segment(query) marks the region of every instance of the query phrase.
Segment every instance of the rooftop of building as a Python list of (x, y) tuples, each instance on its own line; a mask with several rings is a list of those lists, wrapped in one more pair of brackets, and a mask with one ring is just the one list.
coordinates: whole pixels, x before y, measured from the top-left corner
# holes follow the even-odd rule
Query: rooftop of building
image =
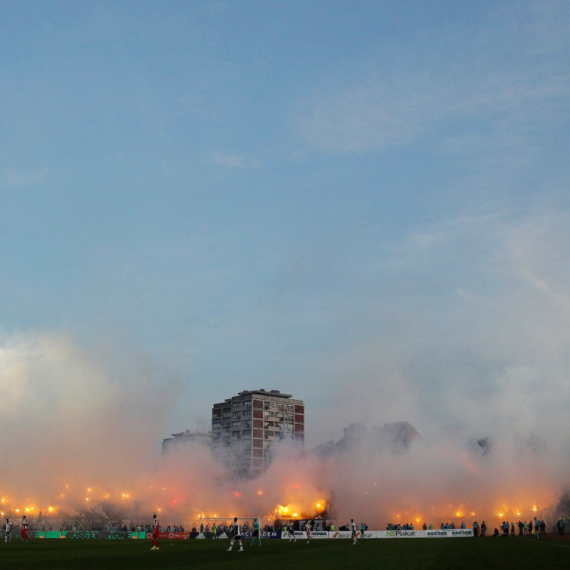
[(254, 390), (242, 390), (236, 395), (231, 398), (226, 399), (222, 402), (214, 404), (214, 407), (223, 405), (225, 401), (226, 402), (230, 402), (234, 399), (240, 397), (251, 396), (256, 395), (261, 397), (287, 400), (292, 399), (295, 401), (302, 402), (302, 400), (297, 399), (293, 399), (292, 395), (290, 394), (281, 393), (279, 390), (274, 390), (256, 389)]

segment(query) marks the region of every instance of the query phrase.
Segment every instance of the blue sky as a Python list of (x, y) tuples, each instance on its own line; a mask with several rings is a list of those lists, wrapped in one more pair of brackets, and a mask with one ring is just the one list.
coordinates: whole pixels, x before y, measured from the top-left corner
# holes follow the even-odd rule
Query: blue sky
[[(545, 409), (563, 409), (568, 403), (569, 230), (568, 151), (570, 76), (570, 8), (566, 2), (304, 2), (2, 2), (0, 24), (0, 239), (0, 324), (6, 341), (16, 335), (67, 335), (89, 353), (104, 345), (129, 362), (149, 362), (158, 386), (175, 378), (181, 395), (162, 428), (167, 432), (207, 423), (211, 404), (240, 390), (261, 387), (289, 391), (307, 401), (314, 443), (364, 414), (379, 423), (407, 419), (423, 433), (478, 425), (481, 417), (498, 430), (497, 409), (510, 421), (523, 410), (541, 425)], [(529, 396), (519, 378), (545, 387), (545, 401)]]

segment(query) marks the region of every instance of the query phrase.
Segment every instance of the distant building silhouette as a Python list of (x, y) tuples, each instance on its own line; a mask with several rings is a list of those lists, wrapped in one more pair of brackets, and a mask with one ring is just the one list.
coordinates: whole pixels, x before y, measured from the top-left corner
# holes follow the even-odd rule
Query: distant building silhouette
[(384, 426), (374, 426), (370, 429), (362, 423), (352, 423), (344, 429), (344, 436), (336, 444), (333, 439), (325, 442), (314, 449), (314, 453), (323, 457), (341, 454), (357, 448), (372, 448), (380, 450), (389, 450), (392, 454), (397, 455), (405, 453), (413, 442), (421, 442), (426, 443), (422, 437), (407, 421), (382, 424)]
[(212, 434), (197, 431), (193, 432), (187, 430), (184, 432), (172, 434), (172, 437), (164, 439), (162, 443), (162, 451), (163, 455), (168, 451), (181, 448), (189, 444), (199, 444), (209, 448), (212, 448)]

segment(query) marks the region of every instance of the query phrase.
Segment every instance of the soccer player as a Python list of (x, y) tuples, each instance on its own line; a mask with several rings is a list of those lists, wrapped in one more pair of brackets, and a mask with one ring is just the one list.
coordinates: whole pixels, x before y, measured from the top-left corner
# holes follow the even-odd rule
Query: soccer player
[(310, 542), (311, 532), (311, 521), (307, 520), (305, 524), (305, 528), (307, 535), (307, 544), (311, 543)]
[(287, 537), (288, 535), (289, 543), (292, 539), (295, 543), (296, 541), (296, 536), (295, 536), (293, 524), (290, 521), (289, 525), (284, 527), (287, 532)]
[(215, 522), (212, 525), (213, 540), (217, 538), (217, 528)]
[(234, 517), (234, 534), (231, 539), (230, 545), (227, 551), (231, 551), (233, 547), (235, 541), (238, 541), (239, 545), (239, 551), (241, 552), (243, 551), (243, 547), (241, 533), (241, 526), (238, 521), (237, 517)]
[(159, 533), (160, 523), (158, 519), (156, 514), (154, 514), (153, 517), (153, 524), (154, 526), (152, 532), (152, 542), (153, 546), (152, 546), (151, 550), (159, 550)]
[(258, 542), (259, 546), (261, 546), (260, 533), (260, 529), (259, 520), (255, 519), (253, 526), (253, 537), (250, 546), (253, 546), (257, 537)]
[(24, 515), (22, 519), (21, 527), (20, 532), (21, 538), (23, 542), (28, 542), (28, 522), (26, 516)]
[(352, 520), (351, 518), (351, 529), (352, 533), (351, 537), (353, 540), (353, 545), (355, 545), (357, 541), (357, 532), (356, 525), (353, 518)]
[(10, 518), (6, 518), (6, 521), (4, 527), (3, 527), (5, 539), (5, 543), (11, 542), (11, 536), (12, 524), (9, 519)]

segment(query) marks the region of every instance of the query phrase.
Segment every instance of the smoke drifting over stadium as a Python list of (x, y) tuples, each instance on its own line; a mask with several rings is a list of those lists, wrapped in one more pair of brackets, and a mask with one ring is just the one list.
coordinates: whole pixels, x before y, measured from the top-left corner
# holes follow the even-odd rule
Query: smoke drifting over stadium
[[(566, 353), (556, 353), (556, 364), (551, 364), (552, 351), (524, 355), (517, 366), (505, 362), (502, 374), (486, 386), (460, 375), (457, 360), (430, 391), (415, 385), (410, 368), (420, 367), (433, 378), (446, 367), (438, 364), (445, 350), (427, 342), (423, 352), (408, 346), (411, 356), (408, 371), (398, 363), (396, 349), (367, 347), (342, 355), (333, 363), (339, 378), (351, 376), (350, 382), (332, 382), (327, 393), (327, 412), (318, 412), (312, 420), (315, 445), (341, 429), (338, 422), (348, 420), (379, 423), (396, 419), (410, 419), (428, 441), (414, 443), (406, 452), (398, 454), (363, 443), (326, 458), (310, 453), (311, 445), (302, 456), (294, 449), (285, 450), (260, 479), (234, 480), (204, 447), (160, 457), (158, 444), (165, 435), (165, 418), (181, 385), (173, 379), (169, 390), (156, 390), (158, 372), (139, 358), (120, 358), (111, 350), (84, 350), (67, 337), (46, 333), (2, 334), (0, 352), (0, 378), (3, 396), (0, 402), (0, 426), (4, 437), (2, 461), (2, 509), (7, 514), (66, 518), (104, 511), (134, 522), (148, 521), (157, 510), (165, 523), (192, 525), (199, 516), (313, 516), (326, 509), (342, 525), (352, 518), (382, 529), (386, 523), (486, 520), (493, 525), (502, 516), (510, 520), (550, 516), (561, 495), (568, 491), (569, 439), (565, 429), (569, 382), (560, 379), (570, 368)], [(545, 350), (548, 330), (525, 330), (529, 346), (537, 343)], [(450, 339), (445, 352), (459, 351), (463, 339)], [(488, 344), (497, 344), (495, 356), (504, 351), (500, 334)], [(556, 328), (550, 337), (554, 346), (561, 346)], [(433, 421), (426, 430), (413, 418)], [(552, 315), (564, 322), (565, 314)]]

